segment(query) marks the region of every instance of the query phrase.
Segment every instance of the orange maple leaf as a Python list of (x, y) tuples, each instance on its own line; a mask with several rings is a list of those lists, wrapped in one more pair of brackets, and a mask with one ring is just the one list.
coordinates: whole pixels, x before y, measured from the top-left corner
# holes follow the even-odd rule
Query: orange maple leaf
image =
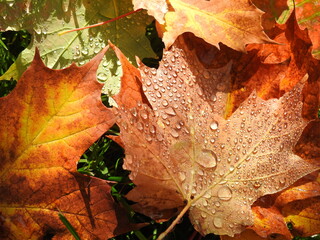
[(110, 187), (106, 181), (77, 173), (76, 164), (83, 152), (110, 127), (114, 124), (114, 114), (103, 105), (100, 98), (102, 85), (96, 81), (96, 70), (106, 50), (104, 50), (84, 66), (78, 67), (74, 65), (62, 70), (54, 70), (46, 68), (37, 52), (31, 65), (22, 76), (14, 90), (7, 96), (0, 99), (0, 124), (1, 128), (0, 135), (1, 140), (0, 145), (1, 164), (0, 169), (0, 233), (1, 239), (37, 239), (52, 235), (56, 239), (63, 239), (72, 237), (59, 219), (58, 214), (59, 210), (63, 213), (83, 239), (91, 239), (112, 237), (116, 228), (122, 229), (118, 224), (115, 204), (110, 194)]

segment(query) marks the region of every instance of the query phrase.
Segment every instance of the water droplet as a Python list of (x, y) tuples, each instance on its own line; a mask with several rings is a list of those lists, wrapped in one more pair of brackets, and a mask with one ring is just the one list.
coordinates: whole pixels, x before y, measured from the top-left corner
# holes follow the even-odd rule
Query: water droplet
[(148, 117), (147, 111), (145, 110), (141, 110), (140, 113), (141, 118), (145, 119), (145, 121)]
[(282, 188), (284, 186), (286, 182), (286, 178), (281, 178), (279, 181), (279, 182)]
[(179, 133), (174, 129), (171, 129), (170, 134), (171, 132), (172, 137), (177, 138), (179, 137)]
[(168, 106), (168, 101), (167, 100), (163, 100), (162, 103), (162, 104), (164, 107)]
[(156, 138), (157, 136), (157, 140), (161, 142), (164, 138), (162, 134), (161, 133), (157, 133)]
[(256, 148), (255, 147), (252, 153), (255, 154), (258, 152), (258, 149)]
[(212, 151), (211, 150), (204, 149), (203, 148), (197, 157), (196, 162), (203, 167), (208, 168), (212, 168), (216, 166), (217, 162), (217, 158), (216, 154)]
[(210, 74), (209, 71), (205, 70), (203, 73), (204, 78), (209, 79), (210, 78)]
[(156, 131), (156, 129), (152, 124), (149, 129), (150, 133), (154, 134)]
[(152, 140), (152, 136), (148, 134), (147, 133), (145, 137), (148, 142), (151, 142)]
[(217, 121), (213, 121), (210, 125), (211, 130), (217, 130), (218, 128), (218, 122)]
[(101, 50), (101, 47), (100, 46), (96, 46), (94, 49), (94, 53), (96, 54), (100, 52), (99, 51)]
[(199, 174), (197, 175), (203, 176), (204, 175), (204, 171), (201, 169), (199, 169), (197, 173)]
[(143, 124), (139, 122), (137, 124), (137, 129), (141, 131), (144, 129), (143, 126)]
[(283, 151), (284, 147), (284, 144), (280, 144), (280, 146), (279, 151)]
[(257, 181), (253, 183), (254, 188), (258, 189), (259, 188), (261, 187), (261, 183)]
[(105, 73), (101, 72), (100, 73), (99, 72), (97, 76), (98, 80), (102, 81), (106, 81), (108, 77)]
[(179, 172), (179, 178), (182, 182), (183, 181), (186, 179), (186, 176), (184, 172)]
[(69, 0), (63, 0), (62, 3), (62, 9), (64, 12), (68, 12), (69, 6)]
[(83, 48), (81, 52), (83, 56), (84, 54), (84, 56), (88, 55), (89, 51), (88, 52), (88, 48), (84, 47), (86, 48)]
[(226, 201), (230, 200), (232, 196), (232, 192), (230, 188), (228, 186), (225, 186), (221, 187), (218, 191), (218, 198), (224, 201)]
[(166, 114), (173, 116), (177, 115), (176, 114), (173, 108), (172, 107), (168, 107), (170, 108), (167, 108), (164, 110)]
[(214, 226), (217, 228), (222, 228), (223, 222), (221, 218), (219, 217), (214, 217), (213, 222)]

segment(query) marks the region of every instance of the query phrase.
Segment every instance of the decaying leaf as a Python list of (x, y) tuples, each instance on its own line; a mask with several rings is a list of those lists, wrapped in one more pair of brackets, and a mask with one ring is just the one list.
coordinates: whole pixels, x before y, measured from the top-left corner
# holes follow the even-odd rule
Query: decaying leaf
[(0, 153), (1, 157), (0, 174), (0, 239), (36, 239), (52, 237), (56, 239), (70, 239), (71, 235), (59, 219), (58, 215), (59, 209), (71, 223), (82, 239), (102, 239), (113, 236), (117, 229), (121, 230), (122, 223), (126, 218), (121, 219), (120, 226), (117, 220), (117, 214), (122, 215), (115, 211), (116, 206), (110, 194), (110, 187), (106, 181), (77, 173), (76, 164), (82, 153), (114, 123), (114, 114), (102, 104), (100, 97), (102, 85), (96, 81), (96, 71), (106, 49), (81, 68), (74, 65), (62, 70), (53, 70), (45, 67), (38, 52), (31, 65), (23, 75), (14, 90), (7, 96), (0, 99), (0, 110), (1, 114), (0, 123)]
[[(301, 117), (302, 102), (301, 92), (305, 78), (289, 92), (279, 99), (261, 100), (254, 91), (227, 120), (223, 118), (226, 105), (227, 95), (230, 90), (230, 63), (219, 69), (205, 69), (197, 60), (193, 53), (184, 49), (184, 43), (179, 43), (164, 53), (164, 57), (158, 70), (142, 66), (140, 70), (142, 75), (142, 89), (148, 100), (150, 106), (137, 100), (136, 106), (129, 109), (121, 106), (117, 111), (117, 122), (121, 129), (121, 138), (126, 150), (125, 168), (132, 171), (130, 177), (137, 186), (126, 196), (137, 203), (135, 208), (155, 219), (162, 219), (180, 212), (179, 218), (187, 211), (194, 226), (202, 234), (212, 233), (231, 236), (242, 231), (245, 226), (254, 224), (250, 205), (261, 196), (277, 192), (289, 186), (299, 178), (319, 168), (319, 164), (306, 161), (293, 153), (293, 148), (308, 122)], [(136, 84), (138, 80), (129, 80)]]

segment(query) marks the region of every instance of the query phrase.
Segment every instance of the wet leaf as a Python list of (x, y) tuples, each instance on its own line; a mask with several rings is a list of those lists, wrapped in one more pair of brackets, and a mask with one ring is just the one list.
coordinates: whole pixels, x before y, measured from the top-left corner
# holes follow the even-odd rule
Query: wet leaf
[[(47, 66), (55, 69), (67, 67), (72, 62), (82, 65), (87, 62), (103, 48), (107, 45), (109, 40), (120, 46), (126, 55), (133, 62), (136, 55), (141, 58), (148, 57), (155, 57), (148, 40), (145, 35), (145, 27), (153, 20), (142, 12), (136, 13), (130, 16), (102, 26), (77, 32), (74, 32), (59, 36), (58, 33), (63, 31), (86, 26), (109, 20), (131, 11), (132, 7), (131, 1), (127, 0), (114, 1), (110, 0), (104, 0), (92, 1), (86, 0), (42, 1), (38, 2), (23, 0), (16, 0), (14, 1), (5, 1), (0, 3), (0, 29), (13, 29), (17, 30), (22, 29), (28, 30), (32, 36), (31, 43), (28, 48), (23, 51), (17, 60), (11, 67), (2, 77), (2, 79), (19, 79), (20, 76), (31, 62), (34, 54), (35, 47), (38, 47)], [(98, 69), (97, 76), (99, 81), (106, 83), (103, 92), (113, 95), (118, 91), (120, 86), (119, 79), (121, 72), (115, 56), (109, 52)]]
[[(81, 68), (74, 65), (62, 70), (51, 70), (43, 64), (38, 51), (31, 65), (22, 76), (15, 89), (7, 96), (0, 99), (0, 108), (1, 116), (0, 120), (1, 132), (0, 155), (2, 155), (0, 169), (0, 239), (36, 239), (54, 237), (61, 240), (72, 237), (59, 219), (58, 214), (60, 210), (83, 239), (91, 239), (113, 237), (116, 230), (123, 231), (127, 230), (128, 226), (124, 228), (118, 224), (117, 215), (122, 216), (120, 212), (115, 211), (116, 206), (110, 194), (110, 187), (106, 181), (77, 173), (76, 164), (83, 152), (114, 123), (114, 117), (111, 111), (102, 104), (100, 97), (102, 85), (96, 81), (96, 71), (106, 49)], [(120, 221), (125, 221), (126, 217), (122, 217)]]
[(302, 104), (301, 92), (305, 78), (289, 92), (279, 99), (262, 100), (253, 92), (226, 121), (224, 116), (228, 94), (231, 88), (230, 73), (231, 63), (217, 69), (205, 69), (197, 60), (193, 52), (188, 51), (183, 42), (180, 42), (165, 53), (159, 69), (140, 68), (143, 93), (147, 97), (149, 104), (143, 103), (136, 98), (136, 107), (129, 108), (121, 107), (116, 111), (118, 117), (117, 122), (121, 129), (121, 138), (125, 147), (126, 157), (124, 167), (131, 171), (130, 177), (137, 186), (126, 196), (137, 203), (134, 208), (155, 219), (164, 219), (180, 212), (182, 214), (188, 210), (191, 221), (196, 229), (202, 234), (211, 233), (233, 235), (242, 231), (245, 226), (254, 224), (250, 205), (261, 196), (277, 192), (289, 186), (299, 178), (319, 168), (319, 164), (306, 161), (294, 154), (292, 150), (308, 122), (301, 117)]

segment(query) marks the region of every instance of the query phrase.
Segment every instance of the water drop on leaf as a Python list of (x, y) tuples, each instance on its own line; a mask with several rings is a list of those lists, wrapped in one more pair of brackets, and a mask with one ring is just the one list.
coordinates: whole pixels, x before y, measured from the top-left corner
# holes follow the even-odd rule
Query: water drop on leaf
[(216, 166), (217, 162), (217, 157), (215, 153), (211, 150), (203, 149), (197, 156), (196, 162), (203, 167), (208, 168), (212, 168)]
[(226, 201), (230, 200), (232, 196), (232, 192), (230, 188), (228, 186), (225, 186), (221, 187), (218, 191), (218, 198), (224, 201)]

